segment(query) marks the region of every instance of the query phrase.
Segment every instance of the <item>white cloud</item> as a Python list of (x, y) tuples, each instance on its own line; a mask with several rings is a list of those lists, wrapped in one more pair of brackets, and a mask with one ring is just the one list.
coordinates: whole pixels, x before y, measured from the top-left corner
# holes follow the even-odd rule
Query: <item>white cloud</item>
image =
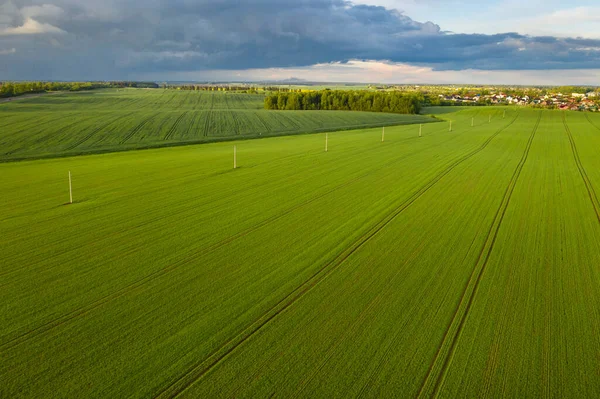
[(510, 26), (515, 28), (518, 32), (523, 33), (537, 35), (549, 35), (563, 37), (567, 37), (600, 38), (600, 7), (574, 7), (576, 8), (563, 9), (544, 14), (518, 19), (514, 19)]
[(551, 24), (558, 24), (570, 26), (576, 26), (580, 23), (585, 22), (600, 22), (600, 7), (576, 7), (571, 9), (558, 10), (548, 14), (540, 16), (539, 19)]
[(16, 49), (15, 48), (11, 48), (11, 49), (0, 50), (0, 55), (7, 55), (16, 53)]
[(45, 17), (50, 18), (58, 18), (62, 17), (64, 13), (63, 9), (57, 6), (50, 4), (44, 4), (40, 6), (31, 6), (23, 7), (20, 11), (21, 15), (26, 19), (31, 18)]
[(65, 31), (52, 25), (45, 23), (41, 23), (37, 21), (32, 18), (27, 18), (22, 26), (16, 27), (5, 28), (0, 31), (0, 36), (30, 35), (35, 34), (62, 34), (66, 33)]

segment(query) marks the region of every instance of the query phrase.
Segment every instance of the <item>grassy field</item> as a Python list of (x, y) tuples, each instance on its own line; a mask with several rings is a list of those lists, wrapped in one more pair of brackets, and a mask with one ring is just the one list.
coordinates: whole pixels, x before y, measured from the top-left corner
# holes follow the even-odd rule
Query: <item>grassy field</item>
[[(423, 125), (423, 137), (418, 138), (418, 126), (390, 126), (382, 143), (380, 128), (329, 133), (329, 152), (324, 151), (324, 134), (305, 135), (0, 164), (0, 397), (192, 397), (215, 398), (244, 397), (600, 397), (600, 205), (597, 194), (600, 189), (600, 119), (597, 115), (516, 109), (503, 110), (487, 107), (443, 115), (454, 122), (450, 133), (446, 123)], [(68, 171), (72, 172), (75, 204), (68, 205)], [(232, 170), (232, 145), (238, 149), (238, 169)]]
[(432, 118), (424, 116), (358, 112), (330, 111), (326, 112), (310, 111), (268, 111), (263, 109), (263, 96), (257, 95), (217, 92), (202, 92), (153, 89), (125, 89), (55, 94), (0, 104), (0, 161), (105, 152), (129, 149), (171, 146), (175, 145), (246, 138), (406, 124), (434, 122)]

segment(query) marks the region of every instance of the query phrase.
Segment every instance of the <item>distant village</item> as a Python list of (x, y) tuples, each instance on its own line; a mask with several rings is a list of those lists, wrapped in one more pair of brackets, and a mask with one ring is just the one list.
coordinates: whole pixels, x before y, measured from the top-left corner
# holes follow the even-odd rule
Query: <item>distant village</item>
[(525, 106), (538, 108), (600, 112), (600, 87), (571, 86), (539, 87), (507, 86), (468, 86), (446, 85), (369, 85), (367, 89), (379, 91), (392, 91), (415, 92), (423, 95), (425, 105), (436, 106), (463, 106), (504, 105)]
[(596, 92), (580, 93), (573, 93), (565, 94), (561, 93), (547, 94), (535, 96), (523, 95), (524, 96), (510, 95), (500, 92), (486, 95), (481, 94), (477, 94), (473, 96), (454, 94), (439, 94), (438, 97), (445, 102), (453, 102), (459, 104), (479, 104), (483, 103), (497, 105), (515, 105), (566, 110), (599, 112), (600, 95)]

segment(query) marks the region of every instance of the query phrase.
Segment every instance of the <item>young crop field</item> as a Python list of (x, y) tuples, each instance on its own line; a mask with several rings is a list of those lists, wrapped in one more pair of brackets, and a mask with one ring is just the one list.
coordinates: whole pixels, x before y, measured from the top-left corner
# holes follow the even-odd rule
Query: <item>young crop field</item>
[(268, 111), (263, 109), (263, 96), (258, 95), (218, 92), (201, 92), (155, 89), (122, 89), (56, 94), (9, 102), (0, 104), (0, 161), (105, 152), (129, 149), (170, 146), (175, 145), (246, 138), (406, 124), (435, 122), (428, 116), (331, 111), (326, 112), (310, 111)]
[[(140, 397), (164, 398), (299, 397), (429, 398), (438, 397), (543, 397), (600, 398), (600, 156), (600, 116), (592, 114), (488, 107), (463, 109), (443, 115), (453, 123), (437, 123), (417, 125), (387, 126), (383, 143), (381, 127), (327, 133), (328, 149), (325, 153), (325, 133), (6, 163), (0, 164), (0, 398), (63, 397), (93, 398)], [(111, 91), (83, 95), (78, 107), (70, 95), (43, 97), (12, 105), (0, 125), (34, 129), (37, 122), (19, 115), (63, 104), (65, 111), (45, 113), (46, 129), (37, 129), (38, 150), (63, 152), (80, 124), (99, 128), (85, 143), (142, 142), (140, 137), (182, 137), (201, 125), (204, 133), (229, 122), (233, 132), (262, 126), (294, 128), (295, 124), (331, 124), (308, 112), (263, 114), (246, 95), (138, 91), (125, 95)], [(0, 149), (19, 154), (17, 144), (3, 136)], [(117, 125), (138, 123), (129, 133), (117, 133)], [(114, 113), (103, 96), (112, 97), (122, 111)], [(69, 204), (69, 171), (72, 176), (73, 204)], [(130, 112), (142, 112), (147, 118), (127, 119)], [(237, 149), (237, 169), (233, 169), (233, 146)], [(350, 113), (335, 123), (354, 120)], [(378, 113), (372, 117), (406, 118)]]

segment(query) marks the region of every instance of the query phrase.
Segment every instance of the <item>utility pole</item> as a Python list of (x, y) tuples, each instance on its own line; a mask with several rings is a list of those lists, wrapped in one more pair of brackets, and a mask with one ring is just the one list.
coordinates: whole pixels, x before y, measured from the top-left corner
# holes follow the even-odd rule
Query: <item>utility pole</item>
[(73, 202), (72, 189), (72, 184), (71, 173), (69, 170), (69, 188), (70, 200), (70, 204), (74, 203)]

